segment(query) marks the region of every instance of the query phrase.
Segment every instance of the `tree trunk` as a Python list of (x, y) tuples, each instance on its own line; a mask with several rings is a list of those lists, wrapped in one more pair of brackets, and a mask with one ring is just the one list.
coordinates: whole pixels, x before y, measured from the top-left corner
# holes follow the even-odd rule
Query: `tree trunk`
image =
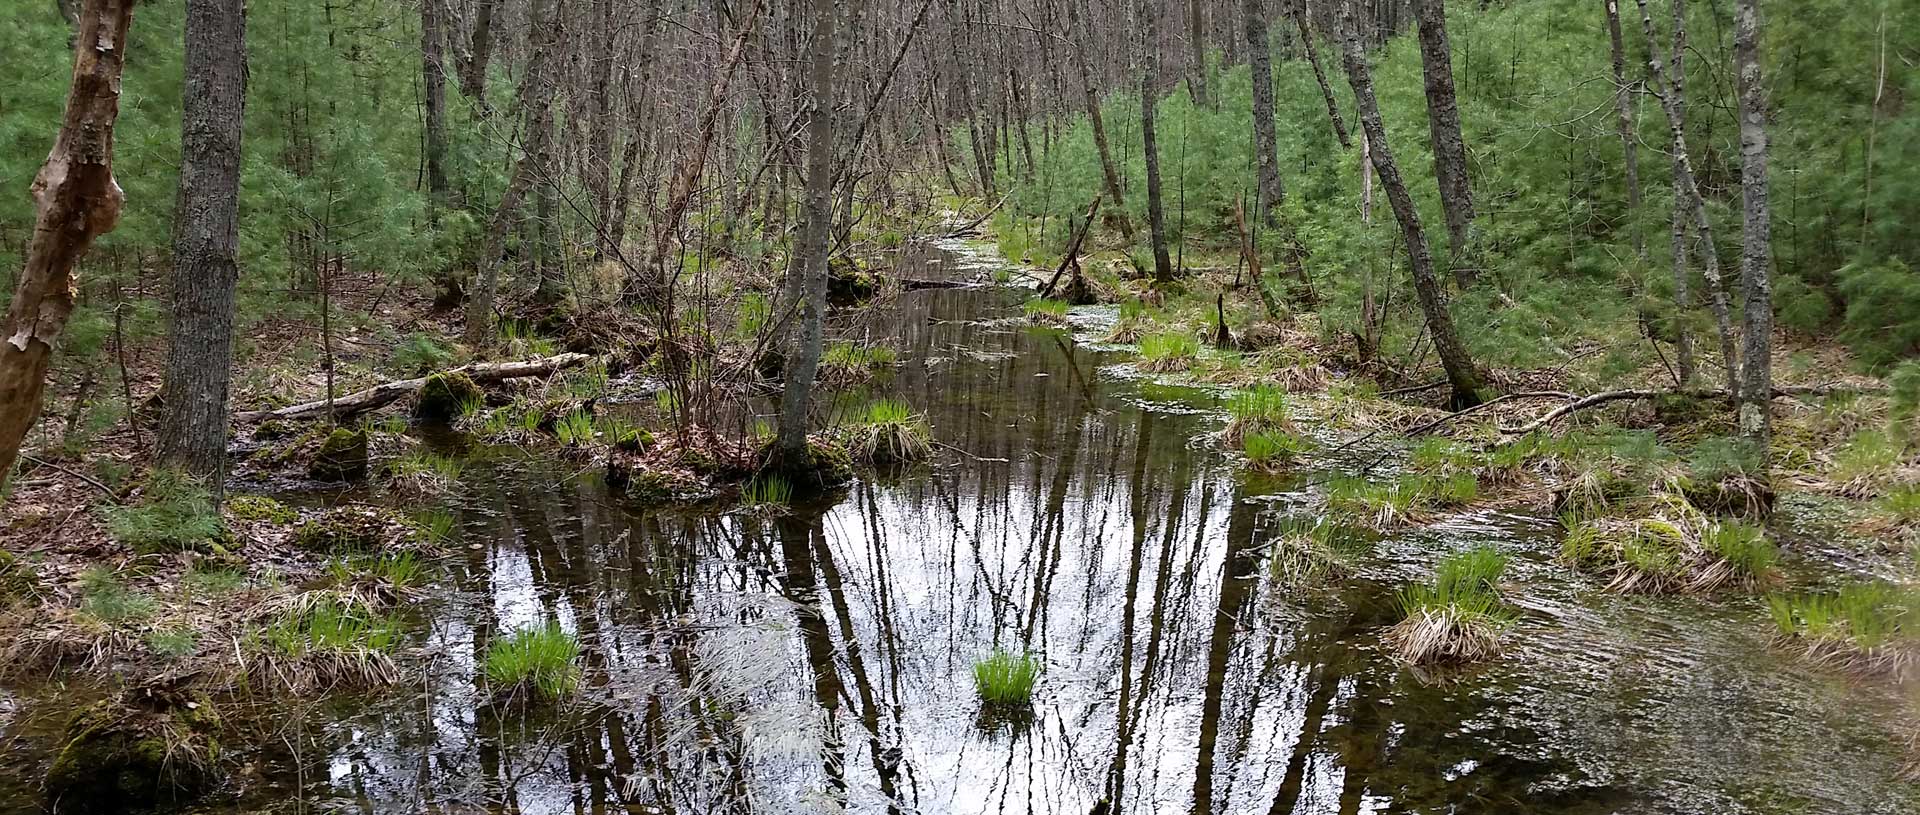
[(808, 67), (806, 187), (802, 230), (787, 269), (790, 304), (798, 309), (797, 336), (793, 344), (794, 356), (788, 362), (782, 396), (776, 450), (777, 464), (785, 468), (812, 469), (813, 463), (807, 449), (807, 435), (817, 369), (822, 350), (828, 269), (829, 240), (833, 218), (832, 195), (834, 136), (836, 25), (836, 0), (812, 0), (814, 21)]
[(1205, 47), (1205, 39), (1204, 0), (1187, 0), (1190, 55), (1191, 61), (1189, 80), (1189, 85), (1196, 107), (1210, 107)]
[(1456, 331), (1444, 293), (1434, 273), (1433, 261), (1420, 217), (1391, 152), (1374, 91), (1365, 53), (1349, 8), (1343, 5), (1341, 13), (1344, 63), (1355, 97), (1359, 117), (1370, 148), (1371, 158), (1402, 231), (1408, 249), (1416, 293), (1432, 339), (1452, 389), (1452, 407), (1458, 411), (1481, 403), (1479, 376)]
[(516, 160), (507, 185), (490, 223), (476, 272), (476, 283), (467, 300), (464, 339), (467, 344), (477, 349), (489, 338), (502, 261), (507, 241), (519, 216), (523, 201), (534, 181), (535, 170), (549, 165), (548, 158), (554, 86), (549, 77), (554, 42), (558, 40), (562, 18), (548, 0), (535, 7), (535, 19), (542, 22), (530, 31), (530, 60), (520, 91), (520, 106), (528, 117), (527, 140), (522, 155)]
[(1275, 210), (1280, 204), (1285, 192), (1278, 166), (1277, 143), (1274, 124), (1274, 101), (1269, 34), (1265, 19), (1262, 0), (1243, 0), (1244, 28), (1252, 86), (1252, 111), (1257, 170), (1257, 218), (1270, 226), (1275, 222)]
[(595, 259), (602, 259), (615, 255), (610, 243), (612, 234), (608, 228), (612, 213), (613, 115), (613, 98), (612, 89), (617, 33), (612, 0), (595, 0), (593, 20), (601, 27), (594, 44), (590, 100), (590, 131), (584, 166), (584, 183), (591, 197), (591, 225), (595, 232)]
[(477, 0), (474, 24), (468, 54), (461, 77), (462, 92), (482, 115), (490, 114), (490, 109), (486, 97), (487, 78), (492, 48), (492, 16), (497, 0)]
[(1081, 81), (1082, 100), (1088, 115), (1103, 174), (1107, 197), (1114, 205), (1106, 210), (1116, 219), (1116, 225), (1128, 240), (1132, 240), (1132, 226), (1125, 210), (1125, 197), (1104, 124), (1099, 95), (1086, 54), (1081, 22), (1076, 0), (1066, 0), (1069, 39), (1073, 41), (1072, 52)]
[[(1642, 198), (1637, 151), (1637, 129), (1631, 105), (1632, 85), (1627, 79), (1626, 59), (1621, 20), (1618, 7), (1619, 0), (1603, 0), (1610, 40), (1613, 80), (1616, 87), (1616, 129), (1623, 148), (1625, 181), (1627, 189), (1629, 217), (1637, 218), (1642, 205)], [(1636, 221), (1632, 231), (1637, 254), (1644, 260), (1646, 250), (1644, 237)]]
[(1449, 236), (1449, 247), (1455, 279), (1462, 288), (1468, 287), (1476, 276), (1468, 259), (1472, 222), (1475, 216), (1467, 161), (1451, 67), (1450, 45), (1446, 31), (1444, 0), (1416, 0), (1413, 4), (1416, 15), (1436, 175)]
[(1318, 55), (1315, 37), (1309, 26), (1310, 0), (1302, 0), (1301, 6), (1293, 10), (1292, 18), (1300, 35), (1303, 49), (1323, 96), (1334, 131), (1343, 149), (1352, 149), (1351, 137), (1330, 84)]
[(434, 208), (444, 207), (448, 202), (449, 186), (445, 166), (448, 137), (445, 118), (444, 28), (440, 0), (419, 0), (422, 25), (422, 72), (425, 119), (424, 149), (428, 189)]
[(1173, 279), (1174, 273), (1168, 247), (1164, 214), (1162, 182), (1155, 125), (1160, 63), (1158, 11), (1154, 0), (1142, 0), (1139, 7), (1143, 30), (1142, 67), (1140, 85), (1143, 148), (1148, 199), (1147, 204), (1151, 246), (1155, 264), (1153, 278), (1156, 286), (1169, 284)]
[[(1698, 234), (1698, 245), (1708, 286), (1709, 308), (1715, 318), (1722, 352), (1724, 377), (1729, 391), (1738, 388), (1738, 358), (1727, 297), (1711, 222), (1691, 164), (1686, 135), (1684, 57), (1686, 45), (1685, 11), (1684, 0), (1674, 0), (1674, 25), (1671, 70), (1665, 68), (1646, 0), (1637, 0), (1649, 51), (1649, 76), (1654, 84), (1665, 86), (1654, 88), (1669, 124), (1674, 183), (1674, 206), (1691, 217)], [(1676, 304), (1684, 320), (1691, 306), (1686, 259), (1688, 255), (1684, 216), (1676, 214), (1674, 229)]]
[(1765, 457), (1770, 441), (1770, 403), (1773, 390), (1770, 368), (1772, 352), (1773, 305), (1771, 299), (1771, 229), (1768, 157), (1769, 142), (1766, 126), (1769, 104), (1761, 65), (1759, 0), (1735, 0), (1735, 46), (1743, 191), (1743, 242), (1742, 259), (1744, 338), (1741, 382), (1737, 392), (1740, 433)]
[(233, 353), (234, 301), (237, 278), (238, 202), (246, 76), (244, 0), (188, 0), (185, 25), (185, 82), (177, 222), (172, 283), (170, 344), (162, 393), (163, 411), (158, 431), (160, 461), (204, 479), (217, 497), (223, 492), (227, 446), (229, 384)]
[(134, 0), (87, 0), (82, 8), (75, 43), (74, 69), (61, 127), (49, 156), (29, 188), (36, 210), (35, 225), (4, 325), (5, 342), (0, 345), (0, 488), (10, 476), (25, 437), (39, 415), (52, 348), (72, 312), (77, 285), (76, 266), (95, 238), (116, 227), (125, 198), (112, 173), (114, 127), (119, 108), (121, 73)]

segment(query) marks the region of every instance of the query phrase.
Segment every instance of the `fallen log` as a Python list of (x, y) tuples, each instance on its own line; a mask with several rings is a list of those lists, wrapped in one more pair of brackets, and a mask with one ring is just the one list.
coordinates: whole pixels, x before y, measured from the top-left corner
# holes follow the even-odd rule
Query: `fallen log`
[[(1731, 400), (1732, 392), (1724, 390), (1621, 390), (1598, 393), (1578, 398), (1547, 413), (1530, 423), (1517, 427), (1499, 426), (1499, 432), (1508, 435), (1524, 435), (1541, 429), (1572, 413), (1620, 401), (1652, 399), (1664, 396), (1679, 396), (1700, 399)], [(1793, 397), (1820, 397), (1841, 394), (1854, 394), (1871, 395), (1888, 393), (1887, 389), (1878, 387), (1811, 387), (1793, 386), (1773, 389), (1772, 398)]]
[(567, 353), (539, 359), (499, 363), (476, 363), (451, 369), (424, 377), (386, 382), (364, 390), (336, 397), (330, 403), (325, 399), (276, 409), (241, 412), (234, 417), (241, 422), (253, 422), (273, 419), (296, 420), (328, 415), (330, 405), (334, 418), (349, 417), (384, 407), (420, 390), (432, 376), (446, 374), (463, 374), (477, 384), (486, 385), (517, 378), (542, 377), (585, 364), (594, 357), (580, 353)]

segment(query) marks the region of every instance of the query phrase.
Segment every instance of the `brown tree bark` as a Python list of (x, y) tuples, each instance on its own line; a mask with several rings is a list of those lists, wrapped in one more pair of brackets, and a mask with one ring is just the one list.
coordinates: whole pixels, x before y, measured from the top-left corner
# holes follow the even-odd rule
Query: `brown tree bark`
[(1675, 215), (1673, 229), (1676, 306), (1683, 322), (1692, 308), (1687, 264), (1688, 244), (1686, 237), (1688, 216), (1698, 234), (1697, 245), (1708, 286), (1708, 304), (1718, 330), (1725, 381), (1729, 390), (1738, 390), (1738, 356), (1713, 228), (1691, 162), (1686, 135), (1684, 58), (1686, 47), (1685, 0), (1673, 0), (1674, 26), (1671, 62), (1665, 62), (1656, 38), (1654, 25), (1646, 0), (1637, 0), (1649, 51), (1649, 76), (1669, 124), (1671, 161), (1673, 166)]
[(1353, 145), (1350, 134), (1318, 54), (1314, 33), (1309, 27), (1310, 0), (1301, 0), (1300, 5), (1292, 9), (1291, 15), (1300, 35), (1303, 50), (1320, 88), (1329, 114), (1330, 122), (1343, 149), (1351, 149)]
[(552, 0), (536, 4), (534, 18), (541, 23), (531, 29), (529, 40), (530, 60), (520, 91), (520, 107), (528, 118), (527, 137), (521, 156), (516, 159), (506, 187), (491, 219), (475, 273), (475, 283), (466, 303), (464, 341), (476, 349), (487, 340), (493, 327), (494, 305), (506, 243), (521, 212), (523, 201), (535, 181), (536, 169), (549, 166), (548, 153), (552, 130), (552, 104), (555, 91), (551, 76), (554, 44), (559, 38), (562, 16), (555, 12)]
[(160, 462), (205, 479), (216, 496), (223, 492), (226, 460), (229, 388), (233, 354), (234, 301), (237, 278), (238, 204), (246, 78), (244, 0), (187, 0), (185, 27), (185, 83), (179, 188), (172, 282), (170, 343), (161, 396), (163, 408), (158, 433)]
[(80, 12), (75, 43), (75, 63), (62, 124), (51, 152), (29, 188), (36, 208), (35, 226), (4, 324), (5, 343), (0, 344), (0, 488), (10, 476), (24, 438), (39, 415), (52, 349), (73, 310), (77, 284), (76, 265), (95, 239), (116, 227), (125, 198), (112, 173), (114, 127), (119, 109), (120, 83), (133, 0), (87, 0)]
[(1770, 187), (1768, 161), (1769, 141), (1766, 125), (1769, 104), (1761, 61), (1761, 25), (1758, 0), (1736, 0), (1734, 49), (1740, 126), (1743, 198), (1743, 240), (1742, 261), (1744, 337), (1741, 384), (1737, 390), (1739, 431), (1765, 457), (1770, 443), (1770, 405), (1773, 391), (1771, 373), (1773, 314), (1771, 295), (1771, 238)]
[(1097, 152), (1100, 159), (1107, 198), (1114, 203), (1108, 210), (1115, 225), (1130, 242), (1132, 238), (1132, 226), (1125, 210), (1125, 199), (1119, 173), (1112, 152), (1104, 124), (1098, 91), (1085, 49), (1083, 29), (1076, 0), (1065, 0), (1068, 25), (1067, 35), (1072, 42), (1072, 52), (1081, 83), (1083, 105), (1088, 115)]
[[(1602, 0), (1605, 10), (1610, 41), (1612, 74), (1615, 86), (1616, 128), (1624, 153), (1624, 173), (1630, 217), (1636, 217), (1642, 205), (1642, 197), (1637, 149), (1637, 129), (1631, 105), (1633, 85), (1627, 78), (1626, 58), (1618, 0)], [(1636, 222), (1633, 233), (1636, 251), (1640, 257), (1645, 258), (1645, 239)]]
[(799, 310), (792, 356), (786, 367), (775, 450), (778, 466), (791, 469), (812, 469), (813, 463), (806, 447), (815, 380), (823, 342), (830, 237), (833, 215), (832, 196), (834, 136), (836, 26), (837, 0), (812, 0), (814, 22), (808, 62), (806, 188), (801, 231), (787, 268), (789, 305)]
[[(461, 74), (462, 92), (482, 115), (489, 115), (491, 110), (486, 97), (487, 78), (493, 45), (492, 18), (497, 0), (477, 0), (473, 29), (467, 55)], [(536, 20), (536, 28), (540, 21)]]
[(1262, 0), (1243, 0), (1243, 29), (1248, 52), (1251, 83), (1253, 129), (1257, 171), (1257, 218), (1270, 226), (1275, 222), (1275, 211), (1282, 201), (1284, 189), (1278, 165), (1277, 142), (1274, 124), (1274, 97), (1269, 36)]
[(1370, 147), (1371, 158), (1402, 231), (1408, 249), (1415, 290), (1433, 342), (1452, 389), (1451, 405), (1456, 411), (1480, 404), (1480, 377), (1452, 322), (1446, 295), (1436, 277), (1432, 257), (1420, 217), (1390, 149), (1374, 90), (1364, 50), (1349, 7), (1343, 5), (1341, 15), (1344, 63), (1355, 97), (1359, 117)]
[(445, 36), (443, 11), (440, 7), (441, 0), (419, 0), (422, 26), (422, 83), (425, 111), (424, 156), (429, 194), (434, 207), (443, 207), (448, 203), (449, 185), (445, 167), (447, 145), (444, 50)]
[(1466, 154), (1451, 67), (1451, 50), (1445, 24), (1444, 0), (1413, 0), (1416, 17), (1436, 175), (1449, 237), (1449, 247), (1455, 279), (1462, 288), (1469, 287), (1476, 276), (1471, 262), (1467, 261), (1475, 213)]
[(1188, 14), (1188, 34), (1190, 57), (1189, 87), (1196, 105), (1200, 107), (1210, 107), (1205, 46), (1205, 24), (1203, 0), (1187, 0)]
[(599, 29), (595, 34), (592, 50), (588, 144), (583, 162), (583, 182), (590, 196), (592, 226), (595, 231), (595, 258), (606, 258), (615, 254), (610, 242), (614, 235), (608, 228), (611, 217), (614, 191), (612, 183), (614, 110), (612, 87), (615, 66), (618, 28), (616, 24), (612, 0), (596, 0), (592, 9), (594, 23)]
[(1173, 280), (1174, 272), (1168, 247), (1164, 214), (1162, 182), (1156, 131), (1156, 102), (1159, 91), (1160, 36), (1157, 4), (1151, 0), (1140, 0), (1139, 11), (1143, 30), (1142, 37), (1140, 95), (1142, 137), (1147, 189), (1147, 205), (1151, 247), (1155, 263), (1153, 278), (1156, 285), (1165, 285)]

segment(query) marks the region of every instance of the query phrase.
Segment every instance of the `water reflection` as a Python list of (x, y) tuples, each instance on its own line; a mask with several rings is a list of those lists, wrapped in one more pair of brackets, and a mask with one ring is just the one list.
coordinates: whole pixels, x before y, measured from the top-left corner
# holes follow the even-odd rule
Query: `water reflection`
[[(1138, 385), (1098, 373), (1120, 360), (1011, 320), (1014, 299), (991, 289), (914, 291), (878, 309), (857, 330), (895, 338), (906, 364), (885, 390), (926, 411), (947, 454), (940, 465), (855, 485), (830, 501), (781, 518), (654, 511), (615, 499), (589, 477), (504, 450), (471, 467), (462, 548), (435, 600), (418, 608), (431, 667), (424, 683), (372, 699), (283, 713), (291, 732), (262, 759), (250, 801), (288, 799), (365, 812), (690, 813), (1263, 813), (1305, 815), (1387, 812), (1561, 813), (1798, 811), (1741, 784), (1752, 772), (1795, 785), (1809, 811), (1909, 811), (1911, 792), (1891, 783), (1893, 756), (1859, 702), (1769, 659), (1757, 637), (1673, 634), (1672, 607), (1607, 606), (1578, 619), (1529, 621), (1525, 644), (1496, 668), (1449, 684), (1422, 685), (1377, 651), (1377, 628), (1393, 620), (1392, 584), (1427, 565), (1436, 549), (1497, 536), (1519, 549), (1549, 550), (1545, 529), (1524, 519), (1476, 515), (1391, 542), (1363, 575), (1304, 594), (1274, 591), (1265, 548), (1299, 503), (1266, 494), (1285, 485), (1244, 483), (1191, 441), (1216, 420), (1189, 409), (1157, 410)], [(592, 689), (572, 708), (537, 715), (490, 707), (478, 679), (485, 643), (498, 631), (555, 619), (586, 643)], [(969, 666), (998, 647), (1039, 653), (1047, 666), (1030, 717), (981, 717)], [(1676, 753), (1701, 722), (1696, 707), (1766, 752)], [(1750, 631), (1739, 614), (1704, 608), (1685, 612), (1708, 632)], [(1562, 589), (1531, 607), (1572, 607)]]

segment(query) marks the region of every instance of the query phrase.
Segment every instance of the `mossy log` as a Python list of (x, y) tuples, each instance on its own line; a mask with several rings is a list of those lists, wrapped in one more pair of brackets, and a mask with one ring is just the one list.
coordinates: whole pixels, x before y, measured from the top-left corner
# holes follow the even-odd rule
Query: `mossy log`
[[(371, 388), (337, 397), (331, 403), (331, 410), (336, 419), (349, 417), (384, 407), (419, 391), (434, 377), (462, 375), (477, 385), (485, 385), (518, 378), (542, 377), (585, 364), (594, 358), (589, 354), (567, 353), (544, 358), (506, 363), (475, 363), (428, 376), (382, 383)], [(237, 414), (236, 419), (242, 422), (307, 419), (327, 416), (330, 405), (325, 399), (277, 409), (249, 411)]]

